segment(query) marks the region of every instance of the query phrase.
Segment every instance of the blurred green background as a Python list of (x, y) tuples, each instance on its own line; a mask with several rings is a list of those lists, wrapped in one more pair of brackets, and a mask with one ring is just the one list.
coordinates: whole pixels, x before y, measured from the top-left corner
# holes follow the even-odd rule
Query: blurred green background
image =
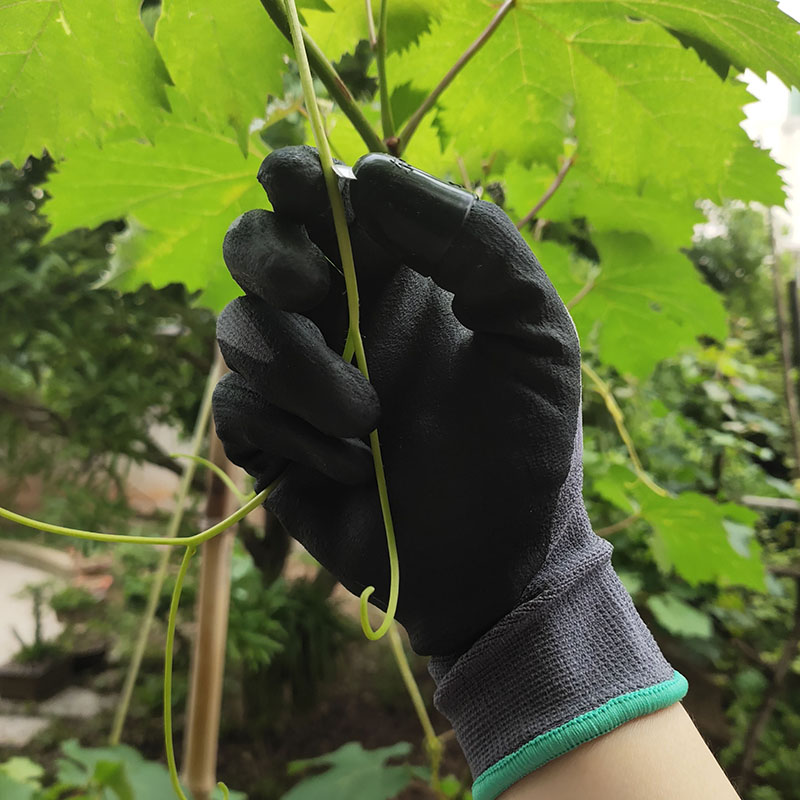
[[(661, 0), (597, 3), (520, 0), (412, 132), (407, 123), (457, 58), (490, 22), (500, 3), (389, 0), (386, 76), (396, 138), (382, 132), (375, 56), (362, 0), (311, 0), (301, 4), (306, 27), (348, 89), (318, 83), (334, 154), (350, 163), (368, 148), (352, 122), (368, 126), (410, 161), (502, 206), (519, 226), (574, 315), (584, 349), (585, 498), (596, 529), (615, 544), (614, 564), (670, 661), (690, 680), (687, 708), (746, 800), (800, 799), (800, 437), (797, 394), (800, 389), (800, 209), (800, 100), (800, 56), (796, 4), (757, 0), (734, 8), (720, 0), (702, 0), (683, 10)], [(73, 527), (163, 533), (183, 463), (169, 454), (191, 436), (214, 355), (214, 314), (238, 292), (221, 261), (221, 237), (236, 214), (268, 203), (254, 177), (261, 159), (273, 148), (312, 141), (290, 46), (277, 26), (281, 4), (223, 0), (61, 3), (0, 0), (0, 447), (0, 505)], [(420, 730), (387, 646), (362, 642), (345, 594), (274, 522), (258, 517), (242, 525), (235, 550), (219, 775), (252, 799), (331, 797), (356, 774), (369, 775), (362, 797), (431, 797)], [(69, 551), (81, 570), (15, 600), (32, 626), (37, 612), (62, 618), (57, 648), (103, 644), (106, 661), (74, 682), (103, 699), (119, 691), (157, 569), (158, 554), (142, 548), (78, 545), (4, 523), (0, 527), (0, 569), (15, 570), (20, 542)], [(81, 750), (107, 740), (114, 700), (79, 722), (58, 716), (24, 746), (0, 739), (0, 795), (15, 798), (58, 798), (71, 785), (93, 797), (143, 797), (164, 787), (165, 772), (134, 752)], [(150, 759), (160, 760), (161, 651), (174, 567), (169, 567), (123, 738)], [(184, 706), (196, 579), (191, 576), (177, 637), (175, 707)], [(446, 742), (441, 796), (468, 797), (469, 775), (443, 718), (433, 717)], [(361, 742), (335, 756), (320, 777), (286, 773), (289, 761), (327, 754), (348, 742)], [(205, 476), (197, 474), (181, 534), (201, 528)], [(39, 655), (32, 627), (0, 659)], [(0, 716), (37, 716), (41, 710), (1, 698)], [(432, 688), (422, 659), (411, 660), (429, 707)]]

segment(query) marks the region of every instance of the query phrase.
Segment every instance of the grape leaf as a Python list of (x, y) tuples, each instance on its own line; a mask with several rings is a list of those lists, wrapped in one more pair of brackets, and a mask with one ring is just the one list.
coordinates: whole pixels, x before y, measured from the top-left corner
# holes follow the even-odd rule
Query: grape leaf
[[(369, 39), (365, 2), (361, 0), (326, 0), (324, 9), (317, 3), (312, 4), (300, 2), (307, 30), (329, 59), (336, 61), (345, 53), (353, 52), (358, 41)], [(404, 50), (417, 41), (421, 34), (429, 30), (433, 21), (440, 15), (445, 3), (440, 1), (434, 4), (420, 0), (390, 0), (387, 9), (387, 50), (391, 52)], [(377, 28), (380, 0), (374, 0), (372, 7), (374, 22)]]
[(139, 19), (138, 5), (126, 0), (0, 0), (0, 27), (3, 43), (0, 66), (0, 162), (7, 159), (19, 165), (31, 154), (39, 156), (45, 147), (54, 156), (65, 154), (68, 143), (84, 137), (102, 141), (110, 129), (124, 125), (132, 126), (139, 135), (151, 136), (168, 102), (164, 89), (169, 77), (153, 42)]
[[(481, 140), (525, 160), (553, 164), (566, 136), (575, 136), (581, 160), (598, 181), (637, 187), (651, 178), (671, 193), (679, 191), (690, 197), (707, 196), (714, 199), (727, 173), (727, 160), (748, 141), (739, 124), (748, 95), (744, 86), (734, 81), (723, 82), (695, 55), (655, 22), (631, 20), (621, 3), (519, 1), (484, 47), (440, 98), (440, 120), (460, 151)], [(489, 21), (493, 8), (480, 0), (469, 0), (446, 7), (431, 31), (406, 55), (391, 57), (388, 71), (417, 89), (432, 88)]]
[(646, 18), (683, 35), (684, 40), (706, 53), (713, 52), (740, 71), (749, 68), (765, 80), (767, 71), (771, 71), (787, 85), (800, 86), (800, 60), (798, 56), (798, 24), (790, 17), (779, 10), (774, 0), (749, 0), (745, 3), (728, 0), (703, 0), (690, 3), (678, 3), (671, 0), (619, 0), (619, 5), (632, 15)]
[(349, 742), (332, 753), (316, 758), (293, 762), (289, 766), (290, 775), (311, 767), (320, 766), (330, 767), (327, 771), (304, 780), (283, 796), (281, 800), (316, 800), (323, 797), (329, 800), (349, 800), (356, 797), (360, 800), (388, 800), (397, 796), (413, 779), (414, 773), (409, 765), (388, 766), (384, 763), (390, 758), (408, 755), (411, 749), (410, 745), (404, 742), (366, 752), (358, 742)]
[(283, 56), (291, 50), (290, 46), (258, 3), (251, 0), (209, 0), (199, 5), (188, 0), (165, 0), (155, 33), (155, 40), (177, 87), (186, 98), (192, 109), (205, 114), (224, 132), (230, 125), (235, 132), (243, 153), (247, 151), (248, 127), (253, 119), (264, 115), (268, 94), (282, 95), (282, 75), (285, 71)]
[[(681, 195), (672, 197), (651, 181), (636, 188), (617, 184), (601, 183), (578, 162), (568, 173), (564, 181), (542, 210), (540, 216), (553, 221), (568, 221), (575, 218), (586, 218), (592, 231), (646, 231), (648, 236), (654, 240), (676, 247), (690, 245), (694, 225), (704, 220), (704, 216), (692, 201)], [(511, 162), (504, 171), (503, 182), (505, 186), (506, 208), (514, 219), (521, 219), (542, 196), (556, 176), (555, 171), (546, 165), (534, 164), (527, 169), (517, 162)]]
[(656, 620), (664, 629), (673, 634), (679, 636), (707, 639), (711, 638), (713, 634), (713, 625), (710, 615), (695, 608), (684, 601), (672, 595), (661, 594), (649, 597), (646, 602), (648, 607), (653, 614)]
[[(656, 243), (639, 233), (610, 233), (597, 233), (593, 240), (600, 254), (599, 272), (589, 290), (571, 309), (584, 348), (593, 347), (601, 361), (614, 366), (621, 372), (640, 379), (646, 378), (658, 362), (693, 344), (697, 336), (702, 334), (723, 338), (726, 332), (726, 315), (718, 295), (700, 280), (692, 264), (680, 253)], [(578, 292), (586, 289), (590, 265), (554, 242), (529, 242), (565, 303), (575, 298)]]
[(203, 302), (216, 310), (240, 292), (228, 274), (221, 257), (221, 245), (226, 229), (237, 215), (253, 207), (265, 207), (268, 202), (255, 177), (263, 153), (253, 152), (245, 159), (234, 138), (178, 118), (169, 118), (152, 142), (124, 141), (109, 144), (102, 150), (87, 141), (74, 146), (47, 186), (53, 197), (44, 207), (53, 225), (49, 237), (54, 237), (77, 227), (93, 227), (110, 218), (127, 217), (133, 226), (118, 242), (118, 256), (114, 265), (113, 285), (127, 291), (147, 282), (157, 287), (182, 281), (191, 290), (204, 289)]
[[(683, 492), (674, 496), (660, 497), (643, 485), (630, 467), (614, 464), (592, 482), (592, 490), (626, 513), (637, 512), (653, 531), (649, 543), (657, 564), (664, 573), (673, 569), (691, 585), (703, 582), (715, 582), (721, 585), (741, 585), (761, 591), (765, 590), (765, 578), (760, 546), (751, 533), (758, 516), (755, 511), (734, 503), (717, 503), (708, 496), (692, 492)], [(734, 542), (729, 532), (732, 522), (741, 533), (746, 527), (750, 533), (747, 539), (742, 535)]]
[(672, 566), (691, 586), (704, 582), (715, 582), (721, 585), (740, 585), (761, 591), (765, 589), (764, 568), (759, 556), (761, 548), (755, 539), (751, 539), (749, 557), (744, 557), (730, 545), (724, 523), (725, 519), (752, 526), (758, 518), (758, 513), (733, 503), (718, 504), (705, 495), (687, 491), (675, 497), (659, 497), (652, 493), (642, 494), (642, 517), (653, 527), (655, 538), (651, 543), (657, 562), (662, 566)]

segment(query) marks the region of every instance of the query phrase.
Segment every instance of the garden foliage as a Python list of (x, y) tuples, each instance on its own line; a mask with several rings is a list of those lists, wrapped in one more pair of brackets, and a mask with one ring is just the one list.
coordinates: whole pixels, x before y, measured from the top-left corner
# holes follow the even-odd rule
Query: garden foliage
[[(772, 573), (798, 557), (792, 518), (760, 515), (740, 502), (743, 494), (795, 498), (794, 465), (781, 400), (781, 372), (765, 258), (771, 245), (762, 215), (734, 202), (780, 205), (785, 201), (777, 164), (750, 142), (739, 125), (749, 96), (739, 77), (747, 66), (763, 78), (769, 69), (788, 85), (800, 86), (799, 27), (770, 0), (702, 0), (681, 6), (666, 0), (518, 0), (476, 57), (459, 73), (403, 147), (403, 158), (501, 204), (514, 220), (522, 219), (562, 172), (564, 181), (523, 232), (572, 311), (587, 361), (613, 388), (645, 468), (666, 492), (658, 495), (637, 476), (603, 401), (586, 378), (585, 407), (587, 501), (598, 529), (628, 520), (614, 533), (617, 564), (644, 613), (665, 638), (678, 637), (685, 657), (724, 693), (731, 711), (719, 740), (736, 760), (790, 626), (794, 584)], [(238, 292), (221, 261), (221, 237), (236, 214), (268, 203), (254, 178), (259, 162), (273, 146), (310, 140), (289, 45), (257, 0), (168, 0), (143, 6), (121, 0), (0, 0), (0, 157), (20, 166), (46, 151), (55, 163), (42, 209), (51, 226), (36, 253), (65, 241), (94, 259), (98, 243), (74, 229), (98, 229), (111, 239), (102, 285), (147, 297), (152, 288), (180, 283), (204, 306), (217, 311)], [(389, 0), (387, 79), (397, 131), (501, 6), (485, 0)], [(349, 83), (361, 113), (378, 131), (380, 114), (363, 0), (308, 0), (302, 5), (307, 29)], [(782, 770), (796, 777), (783, 796), (799, 797), (800, 767), (783, 767), (785, 749), (800, 740), (800, 715), (781, 705), (765, 735), (759, 770), (766, 785)], [(324, 107), (334, 154), (351, 163), (367, 149), (335, 96)], [(693, 227), (707, 216), (720, 213), (727, 237), (693, 243)], [(797, 658), (787, 685), (798, 696)], [(754, 654), (745, 672), (740, 638)], [(67, 269), (75, 261), (63, 256), (53, 269)], [(736, 235), (747, 247), (724, 250)], [(104, 381), (102, 370), (86, 380)]]

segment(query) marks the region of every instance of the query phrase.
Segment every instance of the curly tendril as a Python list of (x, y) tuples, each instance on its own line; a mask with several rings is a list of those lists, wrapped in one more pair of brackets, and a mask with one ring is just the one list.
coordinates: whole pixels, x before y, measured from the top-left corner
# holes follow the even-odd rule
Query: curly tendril
[[(332, 153), (325, 133), (322, 117), (318, 107), (295, 0), (287, 0), (287, 7), (290, 29), (306, 105), (314, 136), (330, 201), (345, 280), (349, 320), (349, 331), (346, 352), (353, 348), (358, 367), (368, 381), (369, 377), (365, 352), (359, 326), (359, 296), (353, 256), (344, 207), (333, 165)], [(390, 589), (385, 618), (376, 631), (372, 629), (368, 619), (368, 600), (376, 587), (369, 586), (360, 595), (360, 621), (365, 636), (371, 640), (381, 639), (389, 630), (394, 620), (399, 594), (399, 566), (395, 536), (378, 433), (375, 429), (369, 436), (386, 535), (390, 566)]]

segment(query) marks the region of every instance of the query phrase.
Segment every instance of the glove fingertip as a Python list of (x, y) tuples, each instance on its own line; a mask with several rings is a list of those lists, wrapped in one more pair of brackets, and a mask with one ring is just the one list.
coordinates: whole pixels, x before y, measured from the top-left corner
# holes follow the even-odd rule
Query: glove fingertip
[(240, 216), (230, 225), (223, 242), (223, 258), (232, 277), (246, 293), (257, 295), (274, 307), (290, 311), (305, 311), (318, 305), (327, 294), (330, 284), (329, 266), (323, 254), (309, 241), (302, 228), (263, 209), (255, 209)]
[(305, 145), (280, 148), (270, 153), (262, 162), (257, 176), (276, 212), (299, 222), (319, 216), (330, 207), (319, 157), (315, 148)]

